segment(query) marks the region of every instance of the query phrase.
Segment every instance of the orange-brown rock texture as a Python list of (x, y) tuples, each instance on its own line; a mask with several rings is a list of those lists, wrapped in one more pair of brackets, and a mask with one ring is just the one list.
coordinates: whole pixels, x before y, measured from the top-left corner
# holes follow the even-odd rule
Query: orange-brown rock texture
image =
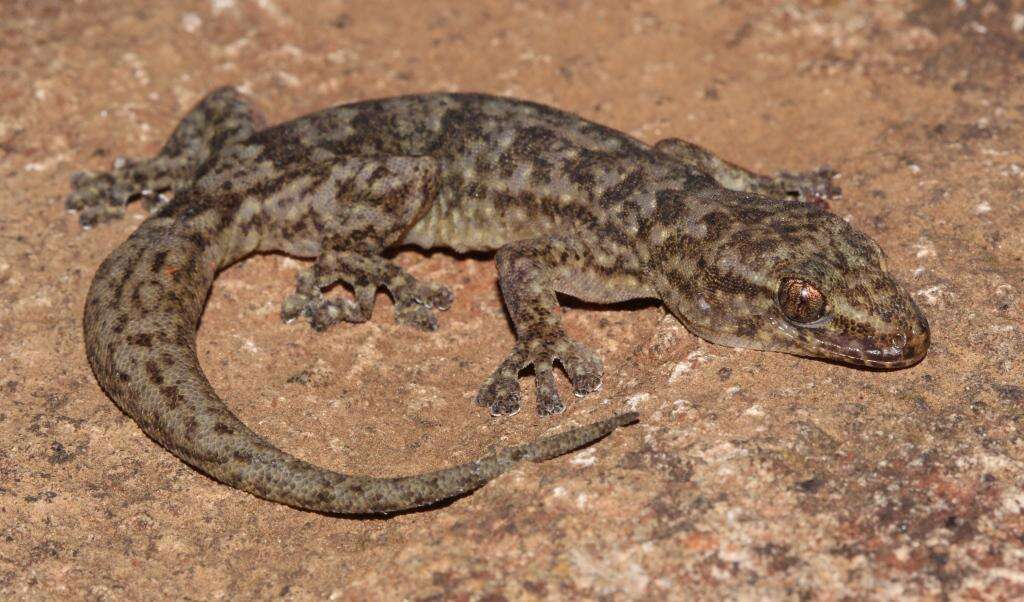
[[(973, 598), (1008, 599), (1024, 596), (1024, 359), (1024, 1), (817, 2), (641, 1), (398, 1), (216, 0), (158, 3), (139, 0), (6, 0), (0, 27), (0, 598), (391, 599)], [(114, 157), (153, 155), (185, 111), (206, 92), (222, 84), (239, 85), (275, 122), (340, 102), (428, 90), (480, 91), (518, 96), (568, 109), (651, 142), (676, 134), (759, 171), (804, 170), (827, 164), (840, 171), (844, 197), (831, 208), (877, 240), (930, 319), (933, 343), (925, 362), (901, 372), (871, 372), (782, 355), (730, 349), (702, 342), (656, 305), (598, 308), (568, 303), (566, 328), (605, 357), (605, 390), (573, 403), (563, 416), (541, 419), (530, 411), (499, 420), (471, 403), (477, 388), (513, 341), (489, 258), (401, 252), (397, 260), (414, 274), (451, 285), (457, 300), (433, 335), (395, 325), (384, 301), (369, 324), (337, 326), (322, 334), (279, 321), (278, 308), (302, 263), (282, 256), (255, 256), (218, 277), (199, 332), (199, 356), (214, 386), (252, 428), (305, 460), (349, 472), (391, 476), (431, 470), (630, 406), (639, 410), (642, 422), (576, 454), (517, 468), (471, 495), (426, 511), (359, 520), (314, 514), (259, 500), (200, 475), (147, 438), (99, 389), (85, 359), (80, 323), (87, 285), (101, 260), (138, 225), (145, 212), (133, 205), (126, 220), (84, 231), (62, 205), (74, 170), (107, 168)]]

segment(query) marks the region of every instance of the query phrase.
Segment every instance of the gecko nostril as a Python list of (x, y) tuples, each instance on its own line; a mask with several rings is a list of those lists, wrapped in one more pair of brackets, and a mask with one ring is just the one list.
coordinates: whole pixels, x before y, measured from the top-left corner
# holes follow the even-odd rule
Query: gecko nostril
[(898, 333), (891, 337), (890, 343), (892, 347), (898, 350), (902, 349), (906, 344), (907, 340), (907, 336), (903, 333)]

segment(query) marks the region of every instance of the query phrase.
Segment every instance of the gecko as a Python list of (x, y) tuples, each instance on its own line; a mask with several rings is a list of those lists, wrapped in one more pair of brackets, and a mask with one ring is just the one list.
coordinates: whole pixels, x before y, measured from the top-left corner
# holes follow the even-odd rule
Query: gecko
[[(450, 308), (454, 296), (446, 286), (416, 279), (386, 255), (398, 246), (494, 252), (501, 295), (515, 331), (515, 345), (480, 388), (474, 401), (495, 416), (515, 414), (523, 404), (518, 378), (532, 367), (537, 411), (544, 417), (566, 409), (556, 387), (555, 366), (563, 371), (577, 397), (600, 389), (604, 368), (599, 356), (566, 333), (560, 320), (558, 292), (593, 304), (656, 298), (694, 335), (721, 345), (782, 352), (875, 369), (905, 368), (922, 360), (930, 343), (927, 320), (903, 286), (890, 275), (880, 245), (822, 206), (839, 192), (829, 171), (767, 176), (754, 173), (676, 137), (648, 144), (619, 131), (543, 104), (482, 94), (432, 93), (354, 102), (269, 127), (247, 97), (227, 86), (209, 93), (182, 120), (155, 158), (116, 161), (111, 172), (76, 172), (66, 204), (86, 227), (123, 217), (127, 203), (140, 198), (151, 215), (101, 263), (88, 291), (83, 319), (86, 354), (100, 386), (144, 432), (183, 461), (219, 481), (265, 499), (309, 510), (343, 514), (384, 513), (420, 507), (474, 490), (523, 460), (540, 461), (570, 452), (638, 419), (636, 412), (625, 412), (435, 472), (392, 478), (346, 475), (316, 466), (283, 451), (240, 421), (207, 381), (196, 355), (196, 330), (216, 273), (254, 253), (277, 252), (314, 261), (299, 272), (295, 291), (284, 299), (280, 316), (286, 321), (303, 319), (319, 332), (339, 322), (367, 322), (381, 289), (392, 298), (396, 322), (429, 331), (438, 328), (436, 311)], [(349, 290), (328, 296), (323, 291), (338, 282)]]

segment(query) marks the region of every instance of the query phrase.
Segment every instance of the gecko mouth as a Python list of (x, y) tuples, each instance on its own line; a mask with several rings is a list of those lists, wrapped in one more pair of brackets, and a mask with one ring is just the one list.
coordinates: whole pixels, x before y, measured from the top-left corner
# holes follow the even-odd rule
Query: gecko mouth
[(930, 330), (926, 319), (915, 305), (914, 311), (895, 332), (874, 336), (861, 336), (831, 332), (810, 328), (798, 328), (786, 322), (776, 322), (777, 332), (783, 335), (790, 343), (779, 350), (787, 351), (786, 346), (798, 348), (788, 352), (809, 357), (836, 361), (844, 364), (886, 370), (893, 370), (910, 367), (918, 363), (926, 356), (930, 343)]
[(909, 319), (894, 333), (872, 337), (860, 337), (843, 334), (820, 335), (812, 336), (809, 345), (818, 354), (849, 364), (871, 368), (895, 370), (912, 366), (920, 362), (926, 356), (930, 343), (930, 331), (927, 321), (921, 312), (915, 307), (914, 315)]

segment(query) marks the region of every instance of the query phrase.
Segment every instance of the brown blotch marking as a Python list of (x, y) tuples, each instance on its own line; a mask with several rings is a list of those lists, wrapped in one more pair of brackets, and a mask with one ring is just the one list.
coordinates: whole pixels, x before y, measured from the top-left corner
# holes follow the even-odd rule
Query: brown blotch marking
[(130, 262), (122, 274), (114, 292), (114, 298), (116, 303), (119, 304), (122, 299), (124, 290), (134, 273), (136, 266), (136, 262)]
[(155, 361), (151, 360), (146, 360), (145, 367), (150, 380), (154, 384), (158, 386), (163, 384), (164, 380), (162, 373)]
[(152, 336), (148, 333), (138, 333), (128, 337), (128, 343), (141, 347), (148, 348), (152, 346)]
[(713, 291), (719, 291), (731, 294), (751, 294), (758, 291), (759, 287), (742, 277), (731, 272), (721, 270), (714, 266), (707, 266), (703, 272), (704, 278), (712, 284), (706, 288)]
[(234, 434), (235, 430), (230, 426), (226, 424), (218, 422), (215, 425), (213, 430), (217, 433), (222, 434)]
[(168, 253), (167, 251), (160, 251), (154, 255), (152, 264), (151, 269), (154, 273), (158, 273), (163, 267), (165, 263)]
[(761, 319), (756, 317), (749, 317), (751, 318), (741, 319), (736, 326), (736, 334), (741, 337), (748, 338), (754, 337), (759, 330), (761, 322)]
[(641, 186), (644, 182), (644, 174), (643, 170), (638, 168), (631, 171), (617, 184), (608, 189), (599, 199), (600, 204), (605, 207), (619, 204), (623, 202)]
[(174, 410), (182, 405), (187, 401), (176, 386), (165, 386), (160, 389), (161, 394), (164, 399), (164, 403), (168, 409)]
[(706, 234), (705, 238), (709, 240), (717, 240), (721, 238), (723, 233), (732, 225), (732, 219), (727, 213), (720, 211), (712, 211), (705, 214), (700, 220), (706, 226)]

